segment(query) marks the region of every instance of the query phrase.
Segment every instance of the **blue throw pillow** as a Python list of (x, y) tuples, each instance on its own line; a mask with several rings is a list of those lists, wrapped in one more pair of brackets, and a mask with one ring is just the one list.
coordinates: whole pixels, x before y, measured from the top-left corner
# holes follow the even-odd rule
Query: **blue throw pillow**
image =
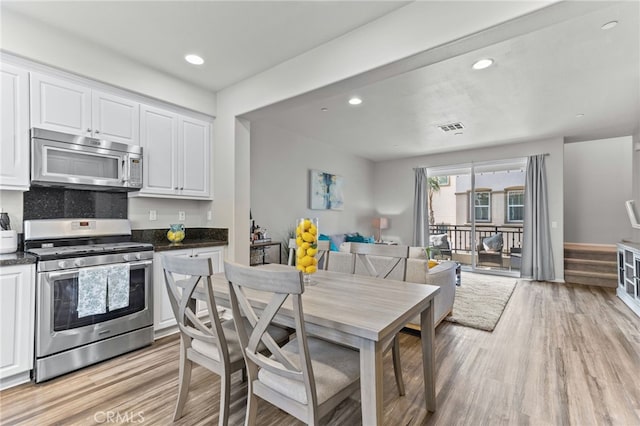
[(365, 243), (365, 237), (360, 235), (347, 235), (345, 239), (346, 242), (352, 242), (361, 243)]

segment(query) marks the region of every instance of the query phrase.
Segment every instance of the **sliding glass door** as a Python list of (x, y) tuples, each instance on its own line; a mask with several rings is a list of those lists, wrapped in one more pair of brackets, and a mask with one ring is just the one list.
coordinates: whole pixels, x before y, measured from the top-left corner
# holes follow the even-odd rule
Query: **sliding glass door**
[(433, 168), (428, 168), (430, 244), (436, 257), (449, 258), (460, 263), (468, 270), (519, 274), (520, 264), (520, 251), (522, 240), (526, 158)]

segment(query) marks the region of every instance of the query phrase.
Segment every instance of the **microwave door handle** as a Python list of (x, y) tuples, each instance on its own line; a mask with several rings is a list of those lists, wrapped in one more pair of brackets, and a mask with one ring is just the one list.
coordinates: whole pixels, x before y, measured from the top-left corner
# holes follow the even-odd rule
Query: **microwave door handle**
[(124, 155), (122, 161), (122, 166), (121, 171), (122, 181), (123, 183), (127, 183), (128, 169), (128, 155)]

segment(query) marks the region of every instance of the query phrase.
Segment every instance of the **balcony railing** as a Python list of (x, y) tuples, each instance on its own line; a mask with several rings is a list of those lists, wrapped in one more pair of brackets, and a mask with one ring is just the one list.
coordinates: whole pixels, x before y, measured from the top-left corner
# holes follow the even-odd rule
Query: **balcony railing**
[[(447, 234), (450, 242), (452, 253), (460, 253), (464, 252), (468, 253), (476, 249), (472, 245), (472, 226), (469, 224), (459, 225), (438, 224), (429, 226), (430, 235), (439, 234)], [(502, 253), (508, 255), (513, 247), (520, 248), (522, 245), (522, 226), (516, 225), (480, 225), (476, 224), (475, 241), (476, 246), (485, 238), (492, 236), (499, 232), (503, 233), (503, 246)]]

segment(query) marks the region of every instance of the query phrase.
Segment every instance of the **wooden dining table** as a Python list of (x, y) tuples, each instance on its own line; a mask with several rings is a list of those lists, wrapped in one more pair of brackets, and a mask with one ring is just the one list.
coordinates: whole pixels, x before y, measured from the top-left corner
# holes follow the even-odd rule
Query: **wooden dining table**
[[(433, 300), (440, 287), (357, 275), (320, 270), (311, 276), (311, 285), (306, 285), (302, 297), (305, 325), (307, 333), (357, 349), (360, 353), (360, 376), (362, 425), (381, 425), (383, 421), (383, 349), (404, 326), (416, 315), (420, 315), (425, 404), (427, 411), (435, 412), (436, 406), (434, 352), (434, 319)], [(229, 287), (223, 272), (213, 276), (214, 292), (217, 304), (229, 306)], [(293, 327), (293, 310), (287, 300), (274, 320), (280, 324)], [(270, 295), (248, 290), (246, 295), (257, 309), (267, 304)], [(285, 265), (268, 264), (257, 267), (266, 269), (292, 268)]]

